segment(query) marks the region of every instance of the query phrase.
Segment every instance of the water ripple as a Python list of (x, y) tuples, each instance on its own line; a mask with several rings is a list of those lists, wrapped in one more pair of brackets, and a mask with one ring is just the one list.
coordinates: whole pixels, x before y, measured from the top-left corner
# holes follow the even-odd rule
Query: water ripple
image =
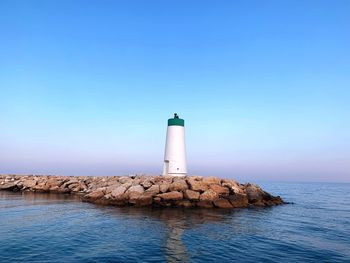
[(0, 262), (204, 262), (325, 262), (350, 262), (350, 207), (348, 199), (350, 188), (349, 184), (305, 184), (275, 183), (263, 185), (268, 191), (285, 197), (295, 204), (268, 208), (238, 209), (233, 211), (197, 209), (193, 210), (179, 209), (127, 208), (106, 207), (80, 202), (80, 198), (62, 195), (0, 192)]

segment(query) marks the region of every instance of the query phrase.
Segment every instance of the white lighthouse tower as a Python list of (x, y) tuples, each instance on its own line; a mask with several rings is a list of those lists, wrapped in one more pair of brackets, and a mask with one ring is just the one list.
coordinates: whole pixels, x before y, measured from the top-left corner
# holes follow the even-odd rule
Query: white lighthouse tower
[(187, 173), (186, 161), (185, 152), (185, 137), (184, 120), (179, 118), (175, 112), (174, 118), (168, 119), (168, 123), (165, 149), (163, 171), (163, 175), (180, 176), (185, 176)]

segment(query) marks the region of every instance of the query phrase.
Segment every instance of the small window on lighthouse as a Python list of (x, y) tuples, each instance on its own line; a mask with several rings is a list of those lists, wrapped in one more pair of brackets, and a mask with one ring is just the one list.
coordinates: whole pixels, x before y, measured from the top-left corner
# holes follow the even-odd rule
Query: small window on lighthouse
[(179, 168), (176, 169), (179, 170)]

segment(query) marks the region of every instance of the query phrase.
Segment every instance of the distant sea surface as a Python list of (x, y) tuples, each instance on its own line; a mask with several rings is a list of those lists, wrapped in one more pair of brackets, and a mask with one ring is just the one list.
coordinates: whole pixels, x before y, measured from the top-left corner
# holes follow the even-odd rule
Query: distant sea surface
[(261, 187), (275, 195), (280, 195), (286, 201), (295, 203), (269, 208), (252, 208), (229, 211), (216, 209), (175, 209), (127, 208), (107, 207), (81, 202), (79, 197), (66, 195), (0, 192), (0, 262), (161, 262), (350, 262), (350, 184), (314, 183), (262, 183)]

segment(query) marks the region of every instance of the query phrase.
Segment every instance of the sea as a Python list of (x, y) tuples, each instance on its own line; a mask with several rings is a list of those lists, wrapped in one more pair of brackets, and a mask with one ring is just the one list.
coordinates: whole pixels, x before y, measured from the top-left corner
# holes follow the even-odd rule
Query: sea
[(17, 193), (0, 191), (0, 262), (157, 262), (304, 262), (350, 262), (350, 184), (326, 183), (290, 183), (264, 182), (259, 185), (267, 191), (275, 195), (279, 195), (290, 204), (273, 207), (228, 210), (214, 209), (145, 208), (104, 206), (81, 202), (79, 196), (32, 193)]

